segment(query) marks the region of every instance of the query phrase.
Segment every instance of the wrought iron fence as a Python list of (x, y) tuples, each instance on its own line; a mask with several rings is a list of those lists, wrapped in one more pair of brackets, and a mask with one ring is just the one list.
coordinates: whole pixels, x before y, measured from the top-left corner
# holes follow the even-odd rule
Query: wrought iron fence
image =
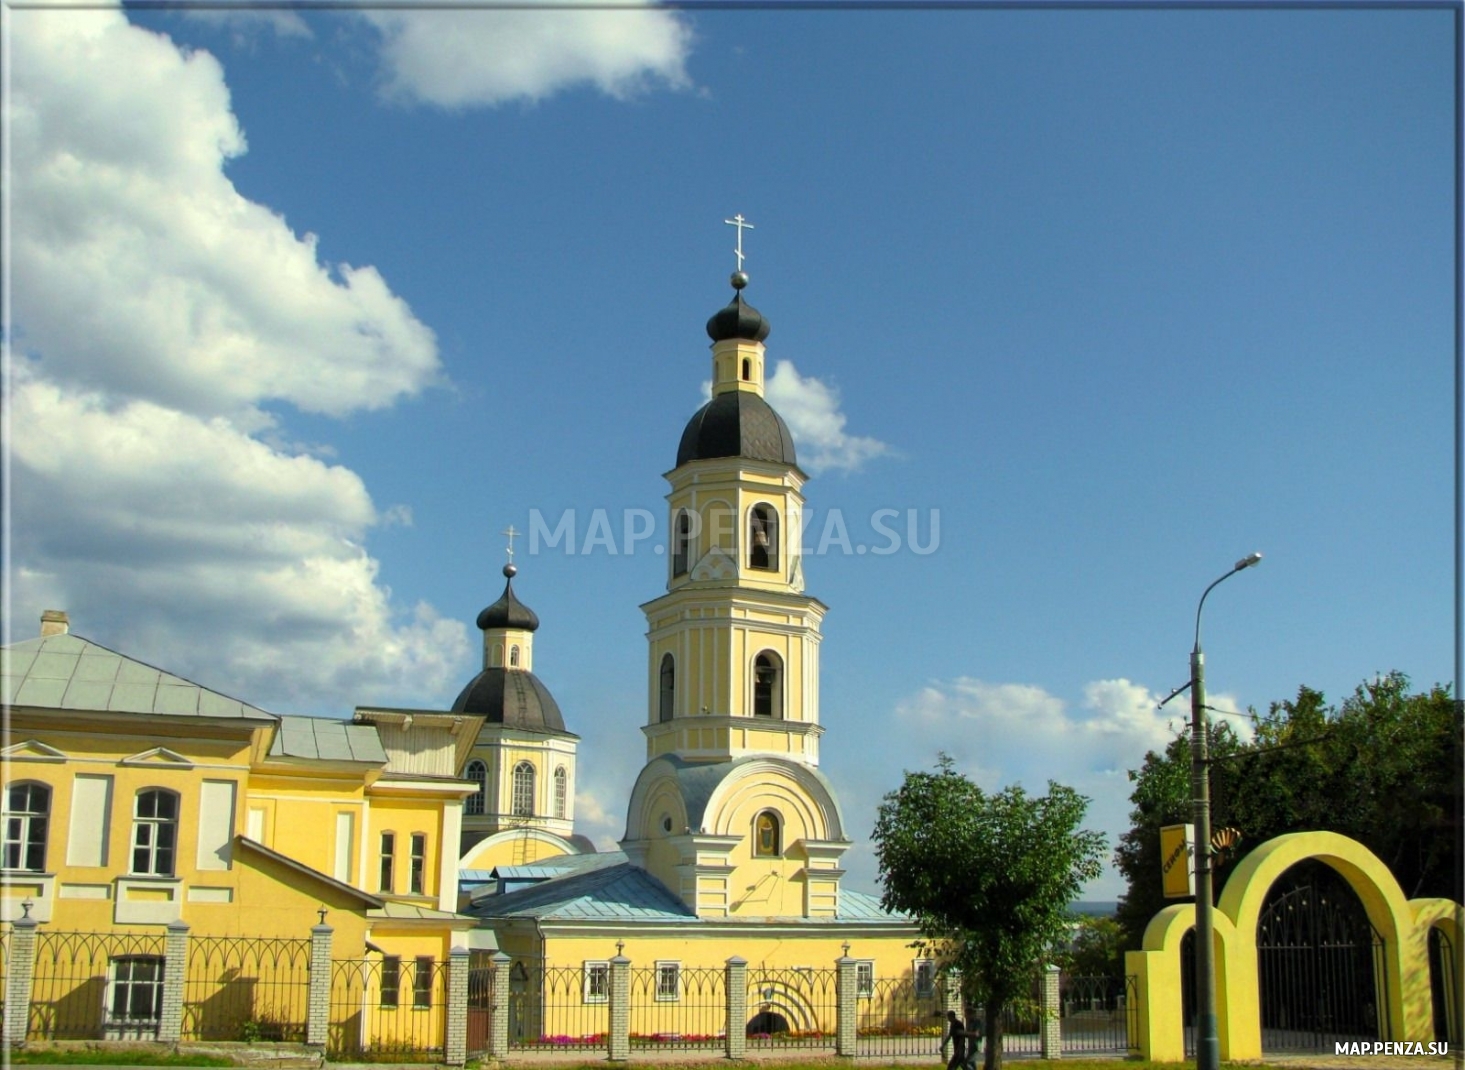
[(38, 932), (32, 996), (28, 1022), (27, 1039), (151, 1039), (156, 1036), (161, 1014), (164, 959), (164, 941), (161, 935), (116, 933)]
[(1126, 1048), (1129, 1055), (1137, 1055), (1140, 1051), (1140, 995), (1138, 975), (1129, 975), (1125, 977), (1126, 1013), (1125, 1017), (1127, 1033)]
[(1434, 1039), (1458, 1047), (1462, 1042), (1458, 1009), (1460, 1005), (1455, 952), (1450, 938), (1440, 926), (1434, 924), (1429, 931), (1428, 946), (1434, 1031)]
[(835, 1049), (838, 1007), (836, 969), (809, 967), (771, 968), (750, 966), (748, 970), (747, 1006), (749, 1018), (744, 1027), (749, 1050), (785, 1048)]
[(441, 1054), (445, 1049), (447, 984), (447, 963), (424, 957), (409, 960), (388, 956), (333, 961), (329, 1024), (327, 1045), (330, 1057)]
[(1126, 977), (1076, 976), (1064, 974), (1060, 976), (1059, 1022), (1064, 1053), (1125, 1054), (1129, 1049), (1129, 1010), (1132, 999)]
[(510, 969), (508, 1040), (510, 1049), (527, 1050), (599, 1051), (608, 1049), (609, 1011), (609, 963), (588, 963), (581, 967), (543, 967), (517, 962)]
[[(1042, 995), (1043, 977), (1035, 974), (1029, 985), (1027, 995), (1007, 1002), (1003, 1010), (1001, 1037), (1003, 1054), (1042, 1055)], [(983, 1027), (983, 1036), (990, 1036), (991, 1029)]]
[(479, 1055), (487, 1050), (492, 1023), (492, 1011), (495, 1004), (495, 971), (492, 964), (490, 951), (473, 951), (470, 958), (467, 989), (467, 1052), (469, 1056)]
[(725, 1044), (727, 1023), (725, 972), (723, 968), (684, 968), (678, 963), (658, 963), (651, 966), (631, 968), (629, 972), (629, 1029), (631, 1046), (636, 1049), (681, 1050), (716, 1050)]
[(857, 1055), (874, 1057), (897, 1056), (923, 1056), (936, 1060), (944, 1027), (944, 1010), (946, 1003), (943, 978), (917, 980), (911, 976), (895, 978), (872, 978), (857, 989)]
[(181, 1037), (192, 1040), (256, 1040), (305, 1042), (308, 1014), (310, 943), (309, 939), (280, 939), (237, 937), (194, 937), (189, 942)]

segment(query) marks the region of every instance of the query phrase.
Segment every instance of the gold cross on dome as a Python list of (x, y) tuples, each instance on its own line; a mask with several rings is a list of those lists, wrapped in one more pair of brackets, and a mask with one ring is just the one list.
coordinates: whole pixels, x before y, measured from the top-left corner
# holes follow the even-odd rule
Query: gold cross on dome
[(732, 219), (724, 220), (725, 224), (735, 226), (737, 230), (737, 245), (735, 252), (737, 259), (737, 270), (742, 271), (744, 255), (742, 247), (743, 231), (747, 229), (755, 229), (753, 224), (746, 222), (743, 216), (739, 213)]
[(514, 552), (513, 543), (514, 538), (521, 533), (516, 530), (512, 524), (508, 528), (500, 533), (508, 537), (507, 556), (508, 554), (508, 563), (512, 564)]

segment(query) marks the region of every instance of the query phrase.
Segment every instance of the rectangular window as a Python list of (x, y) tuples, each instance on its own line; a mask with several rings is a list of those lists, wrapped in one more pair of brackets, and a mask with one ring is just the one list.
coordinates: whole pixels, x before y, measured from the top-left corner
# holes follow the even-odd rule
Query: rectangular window
[(393, 868), (395, 844), (395, 837), (393, 832), (382, 832), (380, 839), (379, 891), (391, 894), (393, 890)]
[(866, 998), (873, 996), (874, 980), (874, 961), (856, 961), (856, 991), (857, 997)]
[(385, 956), (382, 961), (380, 1003), (381, 1008), (394, 1009), (399, 1006), (401, 979), (401, 959), (397, 956)]
[(932, 998), (935, 994), (935, 961), (930, 959), (916, 959), (913, 968), (915, 995), (917, 999)]
[(177, 839), (179, 798), (176, 793), (163, 789), (146, 789), (138, 792), (135, 798), (132, 850), (132, 873), (141, 875), (172, 876), (174, 872), (174, 858)]
[(113, 959), (110, 964), (110, 990), (107, 1002), (109, 1017), (108, 1028), (115, 1029), (131, 1026), (153, 1027), (159, 1022), (161, 1009), (163, 980), (163, 958), (154, 956), (129, 956)]
[(680, 966), (678, 962), (657, 961), (656, 966), (656, 991), (655, 1000), (660, 1001), (675, 1001), (680, 999)]
[(606, 1003), (609, 999), (609, 961), (586, 961), (583, 965), (583, 998), (585, 1003)]
[(421, 833), (413, 833), (410, 839), (409, 893), (419, 895), (424, 893), (424, 876), (426, 856), (426, 835)]
[(423, 1009), (432, 1007), (434, 958), (425, 956), (416, 958), (413, 982), (413, 1007), (419, 1009)]

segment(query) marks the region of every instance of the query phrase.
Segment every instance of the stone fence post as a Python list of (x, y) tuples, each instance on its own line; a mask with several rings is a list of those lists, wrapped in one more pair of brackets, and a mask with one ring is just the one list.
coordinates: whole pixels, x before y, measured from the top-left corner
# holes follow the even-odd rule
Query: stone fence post
[(26, 1040), (37, 946), (37, 920), (25, 916), (14, 921), (9, 941), (3, 1024), (0, 1037), (5, 1047), (23, 1047)]
[(467, 1026), (468, 980), (470, 953), (467, 947), (452, 947), (449, 953), (447, 984), (447, 1005), (444, 1047), (444, 1062), (450, 1066), (463, 1066), (467, 1060)]
[(330, 1002), (332, 983), (332, 950), (333, 928), (323, 922), (312, 927), (308, 980), (308, 994), (307, 1045), (323, 1049), (327, 1046), (330, 1014)]
[(511, 994), (510, 969), (511, 957), (501, 951), (496, 951), (491, 957), (492, 969), (490, 1015), (491, 1015), (486, 1054), (491, 1058), (502, 1059), (507, 1056), (509, 1048), (509, 1014)]
[(726, 961), (725, 970), (726, 1023), (725, 1032), (726, 1058), (740, 1060), (744, 1058), (746, 1051), (747, 995), (747, 961), (739, 956), (733, 956)]
[(1041, 1050), (1043, 1059), (1056, 1059), (1063, 1056), (1060, 1011), (1060, 967), (1049, 964), (1044, 973), (1040, 1004), (1041, 1030)]
[(164, 968), (159, 1023), (156, 1039), (161, 1042), (176, 1043), (181, 1039), (185, 981), (189, 943), (189, 926), (180, 919), (167, 923), (164, 947)]
[(629, 1057), (629, 979), (630, 959), (620, 953), (622, 946), (618, 944), (618, 954), (610, 960), (609, 977), (610, 999), (609, 1018), (608, 1059), (612, 1061), (626, 1061)]
[(858, 997), (857, 968), (856, 961), (848, 955), (849, 945), (845, 944), (843, 948), (844, 953), (836, 962), (836, 996), (837, 1006), (836, 1029), (836, 1054), (842, 1056), (853, 1056), (857, 1054)]

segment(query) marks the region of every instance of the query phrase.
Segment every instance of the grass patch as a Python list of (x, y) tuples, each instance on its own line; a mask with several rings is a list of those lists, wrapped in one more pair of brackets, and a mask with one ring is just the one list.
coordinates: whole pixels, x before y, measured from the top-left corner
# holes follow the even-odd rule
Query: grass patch
[(227, 1067), (235, 1065), (231, 1059), (216, 1056), (179, 1054), (147, 1051), (82, 1049), (57, 1050), (53, 1049), (37, 1050), (15, 1049), (6, 1052), (9, 1062), (13, 1064), (54, 1065), (194, 1066)]

